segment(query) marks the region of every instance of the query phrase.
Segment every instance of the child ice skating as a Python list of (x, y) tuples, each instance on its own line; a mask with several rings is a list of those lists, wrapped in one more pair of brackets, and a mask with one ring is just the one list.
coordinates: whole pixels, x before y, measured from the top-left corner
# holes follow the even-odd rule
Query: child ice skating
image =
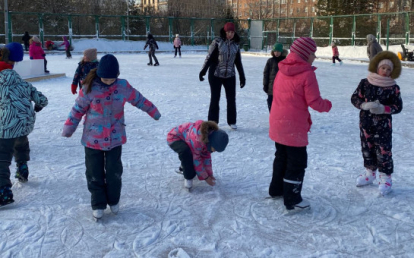
[(398, 78), (401, 72), (401, 63), (397, 56), (393, 53), (388, 51), (382, 51), (375, 56), (370, 62), (369, 67), (369, 74), (367, 78), (362, 79), (351, 98), (351, 102), (356, 108), (361, 109), (359, 116), (360, 120), (359, 124), (362, 155), (364, 160), (365, 173), (357, 177), (356, 185), (359, 186), (371, 185), (376, 178), (376, 171), (379, 170), (379, 184), (378, 189), (381, 195), (386, 195), (391, 191), (392, 185), (393, 162), (392, 155), (392, 115), (400, 113), (403, 107), (400, 91), (400, 87), (396, 83), (394, 79)]
[(115, 56), (108, 54), (101, 58), (97, 69), (91, 70), (87, 77), (65, 124), (63, 129), (62, 136), (67, 137), (71, 137), (85, 114), (85, 119), (83, 132), (81, 143), (85, 148), (85, 154), (86, 176), (88, 188), (91, 194), (91, 204), (94, 218), (98, 219), (102, 218), (105, 208), (109, 205), (112, 213), (117, 214), (119, 209), (119, 203), (121, 191), (123, 167), (121, 159), (122, 149), (122, 145), (126, 143), (126, 136), (124, 116), (124, 106), (127, 101), (134, 106), (148, 113), (153, 119), (158, 120), (161, 116), (157, 108), (138, 91), (130, 85), (127, 80), (118, 78), (119, 74), (119, 64)]
[(175, 52), (174, 59), (177, 55), (177, 50), (179, 54), (180, 59), (181, 57), (181, 41), (179, 37), (179, 34), (176, 34), (176, 38), (175, 38), (173, 43), (174, 45)]
[(95, 48), (90, 48), (92, 49), (88, 49), (84, 50), (83, 55), (82, 61), (78, 63), (78, 66), (75, 72), (75, 73), (71, 87), (72, 94), (76, 94), (77, 92), (78, 84), (80, 89), (82, 88), (82, 84), (85, 79), (87, 75), (92, 69), (97, 68), (97, 67), (99, 63), (97, 59), (97, 49)]
[(266, 94), (268, 94), (267, 102), (269, 111), (270, 113), (273, 97), (273, 84), (276, 76), (279, 70), (278, 66), (279, 62), (285, 59), (287, 55), (287, 51), (283, 49), (283, 45), (279, 43), (275, 43), (273, 47), (271, 52), (272, 58), (269, 58), (265, 66), (263, 74), (263, 89)]
[(184, 178), (184, 187), (188, 189), (192, 188), (193, 184), (193, 179), (197, 174), (198, 180), (204, 180), (211, 186), (215, 186), (215, 178), (212, 170), (211, 153), (224, 151), (228, 143), (229, 139), (226, 132), (218, 128), (218, 126), (215, 122), (198, 120), (194, 123), (190, 122), (182, 124), (174, 128), (168, 133), (167, 138), (168, 145), (177, 153), (181, 162), (180, 170), (183, 172)]
[(158, 46), (152, 34), (150, 33), (147, 34), (147, 39), (146, 43), (144, 47), (144, 51), (149, 45), (148, 58), (149, 56), (149, 63), (146, 64), (152, 66), (153, 64), (152, 57), (154, 60), (154, 66), (158, 66), (159, 64), (159, 63), (155, 55), (155, 50), (158, 49)]
[[(17, 169), (15, 177), (21, 182), (28, 182), (29, 171), (27, 163), (30, 159), (30, 151), (28, 135), (33, 131), (36, 117), (35, 112), (38, 112), (49, 103), (45, 96), (29, 83), (22, 79), (19, 74), (12, 70), (15, 63), (23, 60), (23, 46), (19, 43), (13, 42), (6, 45), (1, 50), (0, 65), (1, 69), (0, 74), (0, 142), (0, 207), (14, 202), (13, 195), (11, 188), (10, 171), (9, 167), (14, 156), (17, 165)], [(34, 109), (32, 102), (35, 103)]]
[(332, 66), (335, 66), (335, 60), (337, 60), (341, 63), (339, 64), (342, 65), (342, 61), (339, 57), (339, 52), (337, 47), (335, 43), (333, 42), (331, 43), (333, 55), (332, 58), (332, 62), (333, 62)]
[(64, 45), (65, 47), (66, 59), (70, 59), (72, 58), (70, 50), (71, 46), (69, 41), (68, 41), (66, 36), (63, 36), (62, 39), (63, 39), (63, 43), (60, 44), (59, 46), (60, 46)]
[(331, 101), (321, 98), (318, 84), (312, 64), (315, 58), (315, 53), (317, 49), (316, 43), (310, 38), (303, 37), (295, 40), (290, 48), (290, 52), (286, 59), (279, 63), (279, 71), (276, 77), (273, 88), (273, 101), (269, 119), (269, 136), (275, 143), (276, 148), (275, 157), (273, 164), (273, 175), (271, 183), (269, 187), (269, 195), (274, 198), (279, 197), (283, 197), (285, 206), (287, 210), (303, 209), (310, 207), (310, 203), (302, 198), (301, 193), (305, 171), (307, 164), (307, 157), (308, 133), (312, 124), (311, 117), (308, 108), (310, 107), (319, 112), (329, 112), (332, 106)]

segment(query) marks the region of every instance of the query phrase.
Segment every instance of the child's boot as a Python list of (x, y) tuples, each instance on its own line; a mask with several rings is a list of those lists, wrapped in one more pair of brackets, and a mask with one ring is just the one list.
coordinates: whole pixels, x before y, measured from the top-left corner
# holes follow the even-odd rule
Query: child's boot
[(379, 185), (378, 189), (381, 195), (387, 195), (391, 190), (392, 184), (392, 180), (391, 175), (388, 175), (382, 172), (380, 172), (379, 175)]
[(340, 62), (340, 66), (342, 66), (343, 62), (341, 60)]
[(184, 187), (188, 189), (191, 189), (193, 185), (193, 180), (191, 179), (187, 180), (189, 179), (184, 179)]
[(101, 219), (103, 217), (104, 211), (103, 209), (95, 209), (97, 210), (93, 210), (93, 217), (96, 219)]
[(356, 180), (356, 185), (357, 187), (362, 186), (368, 185), (373, 183), (373, 182), (376, 178), (376, 171), (373, 171), (367, 168), (365, 174), (359, 175)]
[(119, 211), (119, 202), (118, 204), (110, 206), (110, 208), (111, 212), (115, 215), (117, 215)]
[(331, 66), (335, 66), (335, 63), (332, 63)]
[(28, 167), (26, 162), (19, 162), (21, 163), (17, 163), (17, 168), (16, 172), (15, 177), (16, 178), (21, 182), (26, 182), (28, 181), (28, 177), (29, 173)]
[(11, 188), (8, 186), (4, 186), (0, 188), (0, 207), (5, 205), (10, 204), (14, 202), (13, 195)]

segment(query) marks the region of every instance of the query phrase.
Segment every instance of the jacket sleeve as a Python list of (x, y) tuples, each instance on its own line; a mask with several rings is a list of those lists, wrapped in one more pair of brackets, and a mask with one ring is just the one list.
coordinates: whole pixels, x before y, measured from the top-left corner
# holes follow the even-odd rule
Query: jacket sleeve
[(217, 63), (218, 61), (218, 44), (216, 39), (210, 44), (208, 53), (205, 60), (201, 70), (201, 71), (204, 75), (213, 62)]
[(81, 71), (82, 69), (81, 64), (79, 64), (76, 70), (74, 75), (72, 84), (74, 85), (78, 85), (78, 84), (80, 81), (81, 75)]
[(313, 109), (319, 112), (329, 112), (332, 106), (331, 102), (329, 100), (323, 99), (321, 98), (318, 83), (314, 71), (311, 71), (305, 82), (305, 98), (308, 105), (309, 106)]
[(76, 100), (75, 99), (75, 104), (72, 108), (66, 121), (65, 122), (64, 127), (62, 132), (62, 136), (69, 137), (74, 133), (76, 129), (82, 118), (90, 108), (90, 102), (87, 97), (88, 96), (84, 95), (83, 91), (81, 90)]
[(403, 104), (400, 92), (400, 88), (397, 84), (396, 86), (395, 93), (394, 95), (391, 95), (390, 102), (393, 103), (387, 106), (386, 107), (386, 113), (389, 114), (397, 114), (401, 112), (403, 108)]
[(127, 97), (127, 102), (131, 103), (134, 106), (140, 109), (148, 114), (148, 115), (157, 120), (161, 117), (161, 115), (157, 108), (153, 103), (148, 100), (138, 91), (130, 85), (128, 81), (126, 81), (128, 94)]
[(356, 108), (361, 109), (361, 104), (365, 102), (365, 92), (364, 85), (366, 80), (364, 78), (363, 81), (362, 79), (354, 92), (351, 97), (351, 102)]
[(31, 93), (31, 99), (35, 104), (37, 106), (44, 107), (48, 105), (48, 100), (46, 96), (45, 96), (39, 91), (31, 84), (30, 83), (25, 81), (25, 83), (27, 83), (29, 85)]
[(241, 56), (240, 51), (239, 49), (236, 55), (235, 61), (235, 65), (238, 71), (240, 79), (240, 81), (245, 81), (245, 76), (243, 66), (241, 60)]
[(213, 174), (212, 170), (211, 155), (202, 153), (202, 151), (201, 147), (199, 148), (195, 148), (194, 152), (193, 153), (193, 160), (195, 171), (199, 180), (205, 180), (205, 179)]
[(147, 40), (145, 46), (144, 47), (144, 51), (146, 49), (149, 43), (149, 40)]
[(268, 88), (269, 80), (269, 76), (270, 62), (270, 58), (266, 63), (263, 73), (263, 86), (265, 91), (267, 91), (266, 89)]
[(159, 49), (157, 42), (154, 40), (154, 43), (156, 47), (156, 49)]

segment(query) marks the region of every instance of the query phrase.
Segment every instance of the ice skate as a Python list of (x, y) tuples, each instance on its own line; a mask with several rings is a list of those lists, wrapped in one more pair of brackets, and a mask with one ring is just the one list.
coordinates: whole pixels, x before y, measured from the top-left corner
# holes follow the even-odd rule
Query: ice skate
[(229, 125), (231, 129), (236, 130), (237, 130), (237, 125), (235, 124), (231, 124)]
[(15, 177), (16, 178), (21, 182), (26, 182), (28, 181), (28, 177), (29, 173), (28, 167), (26, 162), (22, 162), (17, 164), (17, 168), (16, 172)]
[(95, 221), (98, 221), (103, 217), (104, 211), (103, 209), (96, 209), (98, 210), (93, 210), (93, 213), (92, 214)]
[(111, 212), (115, 215), (117, 215), (119, 211), (119, 202), (118, 204), (110, 206), (110, 208)]
[(388, 175), (384, 173), (380, 172), (379, 175), (379, 184), (378, 189), (381, 195), (384, 196), (391, 192), (392, 184), (392, 180), (391, 175)]
[(303, 199), (301, 202), (292, 206), (286, 206), (286, 210), (291, 211), (298, 211), (306, 209), (310, 209), (310, 203), (306, 200)]
[(183, 168), (181, 165), (179, 168), (174, 171), (178, 174), (184, 175), (183, 174)]
[(11, 189), (9, 186), (5, 186), (1, 188), (0, 189), (0, 208), (2, 208), (6, 206), (9, 206), (10, 204), (14, 203), (13, 194)]
[(184, 187), (190, 191), (190, 190), (193, 186), (193, 179), (189, 179), (188, 181), (188, 179), (184, 179)]
[(356, 180), (356, 186), (358, 187), (372, 184), (373, 182), (376, 178), (376, 172), (369, 169), (366, 169), (366, 170), (365, 174), (359, 175)]

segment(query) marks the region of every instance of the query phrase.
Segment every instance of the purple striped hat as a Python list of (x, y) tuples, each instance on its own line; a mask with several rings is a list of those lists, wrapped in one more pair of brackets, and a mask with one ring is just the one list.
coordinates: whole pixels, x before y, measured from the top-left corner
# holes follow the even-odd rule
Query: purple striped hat
[(308, 37), (301, 37), (297, 39), (296, 39), (290, 47), (290, 51), (295, 53), (299, 55), (300, 57), (306, 61), (308, 60), (310, 54), (316, 52), (317, 48), (315, 41), (312, 38)]

